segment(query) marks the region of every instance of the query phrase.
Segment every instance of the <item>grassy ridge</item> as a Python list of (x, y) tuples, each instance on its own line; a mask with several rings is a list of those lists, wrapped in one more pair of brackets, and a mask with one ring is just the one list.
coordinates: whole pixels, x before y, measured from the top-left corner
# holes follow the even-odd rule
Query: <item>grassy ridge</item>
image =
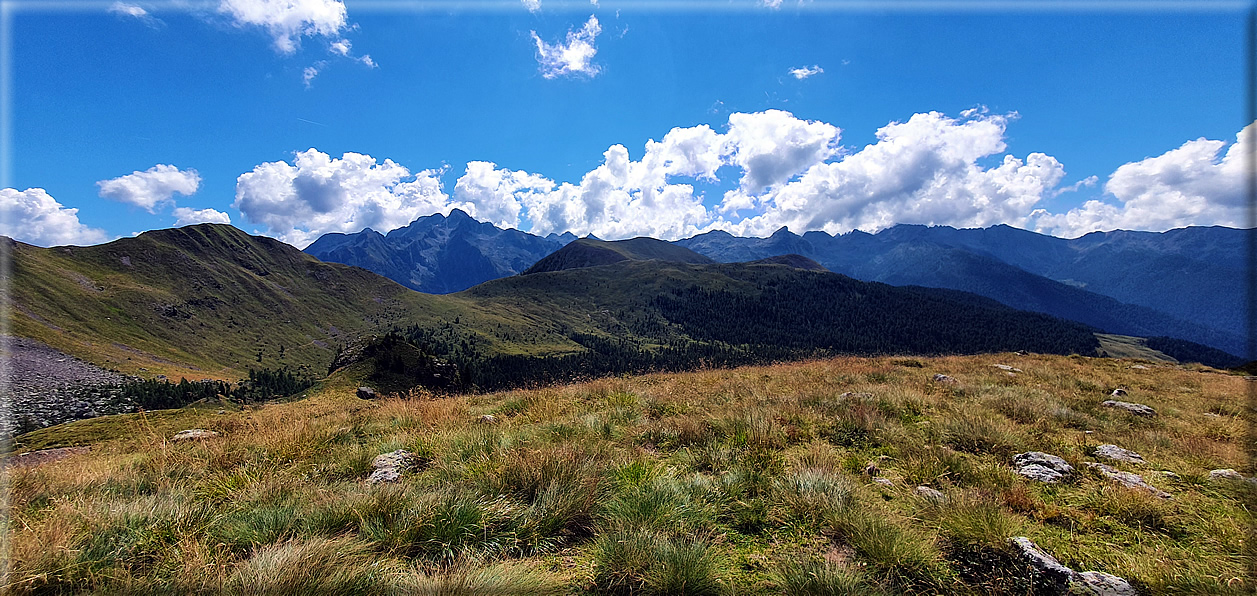
[[(458, 317), (474, 328), (498, 325), (503, 319), (458, 299), (416, 293), (363, 269), (321, 262), (271, 238), (251, 236), (228, 225), (204, 224), (175, 229), (159, 230), (97, 246), (42, 248), (14, 242), (7, 245), (13, 259), (9, 299), (13, 334), (38, 339), (65, 352), (121, 372), (236, 380), (251, 367), (307, 366), (321, 372), (331, 360), (337, 343), (347, 343), (361, 334), (411, 323), (431, 325)], [(483, 337), (482, 342), (494, 347), (499, 340)]]
[[(4, 585), (9, 592), (184, 593), (510, 593), (537, 594), (1024, 593), (1033, 577), (1012, 563), (1002, 545), (1009, 535), (1027, 535), (1074, 569), (1110, 571), (1155, 594), (1248, 593), (1242, 546), (1252, 522), (1248, 486), (1211, 483), (1210, 468), (1245, 468), (1242, 378), (1213, 371), (1111, 359), (1003, 354), (932, 358), (844, 358), (786, 365), (612, 379), (552, 388), (433, 399), (425, 395), (367, 403), (352, 396), (358, 379), (345, 373), (328, 380), (306, 400), (222, 414), (186, 411), (85, 421), (26, 435), (28, 446), (52, 446), (92, 428), (92, 452), (38, 467), (11, 470), (12, 570)], [(1061, 485), (1034, 484), (1014, 474), (1011, 454), (1036, 449), (1060, 455), (1081, 469), (1099, 443), (1113, 443), (1144, 454), (1148, 467), (1119, 464), (1175, 496), (1167, 502), (1084, 473)], [(422, 466), (396, 486), (365, 485), (374, 455), (402, 447), (416, 454)], [(1098, 405), (1116, 385), (1162, 414), (1147, 420)], [(219, 430), (223, 437), (190, 444), (168, 443), (169, 434), (192, 425)], [(942, 508), (914, 495), (916, 485), (936, 487), (950, 499)], [(872, 461), (895, 486), (882, 488), (861, 472)], [(934, 383), (933, 373), (951, 374), (959, 385)], [(1024, 371), (1010, 376), (992, 364), (1014, 365)]]

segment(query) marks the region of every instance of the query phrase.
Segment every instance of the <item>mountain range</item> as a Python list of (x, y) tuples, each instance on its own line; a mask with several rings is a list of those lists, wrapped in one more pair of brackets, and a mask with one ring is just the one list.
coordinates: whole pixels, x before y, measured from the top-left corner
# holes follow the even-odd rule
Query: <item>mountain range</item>
[[(975, 229), (900, 224), (873, 234), (858, 231), (837, 235), (812, 230), (800, 236), (782, 228), (768, 238), (739, 237), (717, 230), (672, 243), (718, 262), (746, 262), (787, 255), (805, 256), (827, 269), (859, 280), (959, 290), (975, 293), (1013, 307), (1078, 321), (1111, 333), (1139, 336), (1167, 336), (1192, 341), (1234, 354), (1245, 353), (1244, 230), (1221, 227), (1189, 227), (1161, 233), (1121, 231), (1091, 233), (1076, 239), (1062, 239), (1002, 225)], [(368, 229), (353, 235), (328, 234), (305, 250), (323, 260), (364, 267), (419, 291), (438, 293), (461, 291), (482, 282), (523, 272), (576, 237), (569, 234), (543, 238), (515, 230), (503, 230), (454, 209), (449, 216), (431, 215), (384, 236)], [(609, 255), (584, 255), (596, 259), (613, 258)]]
[(361, 268), (320, 261), (280, 241), (250, 235), (226, 224), (204, 224), (157, 231), (96, 246), (40, 248), (6, 239), (1, 243), (12, 263), (8, 301), (14, 335), (35, 339), (67, 354), (128, 374), (233, 380), (254, 369), (304, 368), (319, 375), (350, 344), (373, 335), (397, 335), (426, 355), (457, 367), (457, 378), (469, 388), (516, 386), (607, 374), (763, 362), (840, 354), (944, 354), (1023, 350), (1048, 353), (1097, 354), (1099, 342), (1092, 328), (1054, 317), (1017, 310), (971, 293), (861, 281), (825, 270), (807, 257), (792, 255), (742, 263), (717, 263), (682, 246), (648, 238), (606, 242), (591, 238), (578, 239), (540, 260), (527, 273), (490, 281), (458, 293), (439, 295), (416, 292)]
[(329, 233), (322, 236), (306, 248), (305, 252), (323, 261), (354, 265), (379, 274), (420, 292), (439, 294), (458, 292), (483, 282), (519, 273), (576, 238), (569, 233), (543, 238), (513, 229), (501, 229), (491, 224), (477, 221), (459, 209), (453, 209), (448, 216), (437, 214), (419, 218), (407, 226), (382, 234), (369, 228), (354, 234)]

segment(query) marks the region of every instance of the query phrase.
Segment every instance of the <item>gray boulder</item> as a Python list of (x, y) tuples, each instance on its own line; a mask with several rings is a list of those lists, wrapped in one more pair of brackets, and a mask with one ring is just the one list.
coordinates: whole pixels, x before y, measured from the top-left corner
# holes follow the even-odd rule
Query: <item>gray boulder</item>
[(895, 485), (893, 481), (887, 478), (883, 477), (873, 477), (873, 482), (879, 485), (889, 488), (893, 488)]
[(219, 436), (218, 432), (202, 429), (188, 429), (177, 432), (172, 436), (172, 440), (177, 442), (181, 441), (198, 440), (211, 438)]
[(1124, 387), (1120, 387), (1113, 390), (1111, 394), (1112, 397), (1122, 397), (1127, 395), (1127, 391)]
[(1209, 476), (1210, 480), (1215, 481), (1242, 481), (1245, 479), (1243, 475), (1233, 469), (1218, 469), (1210, 471)]
[(374, 470), (368, 477), (368, 482), (373, 484), (397, 482), (401, 479), (402, 475), (416, 467), (417, 459), (412, 453), (403, 449), (379, 455), (372, 462)]
[(1123, 578), (1103, 572), (1095, 571), (1089, 571), (1076, 574), (1074, 580), (1074, 584), (1080, 587), (1084, 591), (1095, 596), (1136, 596), (1137, 593), (1131, 585)]
[(929, 501), (936, 503), (942, 503), (946, 501), (946, 496), (941, 492), (935, 489), (925, 486), (917, 486), (915, 490), (917, 495)]
[(1013, 456), (1013, 462), (1017, 469), (1017, 473), (1033, 480), (1046, 483), (1054, 483), (1059, 481), (1064, 477), (1074, 472), (1074, 468), (1067, 463), (1063, 458), (1042, 452), (1026, 452)]
[(1152, 408), (1146, 405), (1128, 402), (1113, 400), (1105, 400), (1101, 405), (1105, 407), (1110, 407), (1122, 409), (1138, 416), (1149, 417), (1153, 417), (1157, 415), (1156, 411)]
[(1136, 488), (1145, 490), (1161, 498), (1169, 499), (1173, 496), (1150, 485), (1140, 476), (1133, 473), (1121, 471), (1107, 465), (1094, 462), (1086, 462), (1086, 465), (1097, 472), (1103, 477), (1113, 482), (1132, 488)]
[(1095, 450), (1095, 455), (1101, 457), (1112, 460), (1138, 464), (1145, 464), (1146, 462), (1141, 455), (1135, 452), (1124, 449), (1111, 444), (1099, 445)]
[(933, 376), (933, 381), (944, 384), (955, 385), (959, 382), (954, 378), (944, 374), (939, 373)]
[(1022, 536), (1011, 538), (1010, 543), (1019, 557), (1042, 575), (1047, 585), (1057, 593), (1067, 593), (1069, 584), (1075, 575), (1073, 570), (1065, 566), (1052, 556), (1040, 548), (1030, 538)]
[(374, 399), (378, 397), (377, 392), (373, 388), (369, 387), (357, 387), (357, 397), (365, 400)]

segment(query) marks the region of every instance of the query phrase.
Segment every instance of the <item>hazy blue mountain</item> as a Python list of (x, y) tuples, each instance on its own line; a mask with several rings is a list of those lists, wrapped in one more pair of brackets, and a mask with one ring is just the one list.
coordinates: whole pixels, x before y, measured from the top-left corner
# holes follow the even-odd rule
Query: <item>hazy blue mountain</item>
[(958, 229), (942, 226), (898, 225), (875, 234), (857, 231), (837, 236), (815, 231), (800, 236), (781, 229), (768, 238), (738, 238), (723, 232), (712, 232), (676, 242), (721, 262), (736, 262), (794, 253), (814, 259), (831, 270), (868, 281), (963, 290), (986, 296), (1015, 307), (1076, 320), (1114, 333), (1179, 337), (1238, 354), (1246, 350), (1242, 322), (1244, 296), (1243, 231), (1227, 228), (1187, 228), (1163, 233), (1125, 232), (1093, 233), (1071, 241), (1001, 225), (983, 229)]
[(417, 291), (439, 294), (458, 292), (483, 282), (519, 273), (575, 238), (570, 233), (544, 238), (513, 229), (503, 230), (489, 223), (479, 222), (456, 208), (447, 216), (437, 214), (417, 219), (408, 226), (394, 230), (385, 235), (370, 229), (354, 234), (329, 233), (323, 236), (306, 248), (305, 252), (323, 261), (358, 266), (381, 275)]

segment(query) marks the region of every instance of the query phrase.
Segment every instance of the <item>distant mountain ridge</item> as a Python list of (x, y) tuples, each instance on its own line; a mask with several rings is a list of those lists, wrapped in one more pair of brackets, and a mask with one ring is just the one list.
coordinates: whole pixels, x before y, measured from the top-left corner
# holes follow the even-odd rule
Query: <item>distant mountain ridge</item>
[(616, 241), (605, 241), (592, 238), (583, 238), (574, 241), (544, 258), (522, 273), (523, 275), (605, 265), (625, 261), (648, 261), (653, 260), (669, 262), (695, 264), (710, 264), (716, 261), (679, 245), (647, 237), (639, 237), (631, 239)]
[[(1004, 225), (973, 229), (901, 224), (873, 234), (857, 231), (835, 236), (815, 230), (798, 235), (783, 227), (767, 238), (737, 237), (719, 230), (670, 243), (718, 262), (746, 262), (796, 255), (858, 280), (968, 291), (991, 298), (1007, 305), (1078, 321), (1112, 333), (1140, 336), (1168, 336), (1196, 342), (1239, 355), (1245, 350), (1244, 230), (1221, 227), (1190, 227), (1160, 233), (1121, 231), (1091, 233), (1076, 239), (1057, 238)], [(432, 215), (385, 235), (369, 230), (354, 234), (327, 234), (305, 250), (323, 260), (359, 266), (426, 293), (458, 292), (483, 282), (516, 274), (612, 263), (621, 260), (623, 244), (609, 245), (591, 236), (578, 240), (569, 232), (544, 238), (516, 230), (503, 230), (454, 209), (449, 216)], [(661, 257), (665, 242), (644, 238), (632, 240), (659, 254), (633, 257), (695, 262), (692, 257)]]
[(808, 256), (831, 270), (867, 281), (964, 290), (992, 298), (1008, 305), (1080, 321), (1114, 333), (1145, 336), (1166, 335), (1197, 342), (1240, 355), (1245, 349), (1243, 317), (1245, 267), (1242, 248), (1247, 231), (1221, 227), (1179, 229), (1161, 233), (1117, 231), (1092, 233), (1071, 241), (1002, 225), (978, 229), (957, 229), (945, 226), (897, 225), (875, 234), (856, 231), (836, 236), (812, 230), (800, 236), (782, 228), (767, 238), (741, 238), (719, 230), (675, 242), (721, 262), (737, 262), (792, 253)]
[(448, 216), (437, 214), (419, 218), (407, 226), (382, 234), (369, 228), (354, 234), (328, 233), (310, 245), (303, 251), (323, 261), (358, 266), (393, 280), (409, 288), (426, 293), (441, 294), (457, 292), (490, 280), (517, 274), (574, 239), (570, 233), (543, 238), (513, 229), (500, 229), (490, 223), (479, 222), (461, 210), (453, 209)]

